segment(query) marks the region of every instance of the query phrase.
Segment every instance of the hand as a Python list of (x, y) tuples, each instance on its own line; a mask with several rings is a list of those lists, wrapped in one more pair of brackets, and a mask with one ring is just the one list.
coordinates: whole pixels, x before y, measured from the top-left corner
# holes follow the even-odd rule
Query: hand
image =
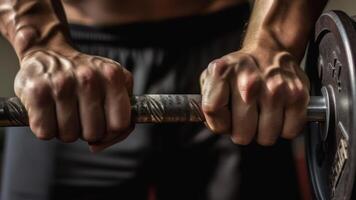
[(72, 142), (80, 138), (90, 143), (91, 151), (98, 151), (126, 138), (133, 128), (130, 121), (131, 117), (130, 95), (132, 91), (133, 82), (131, 74), (118, 63), (109, 59), (84, 54), (72, 49), (66, 51), (39, 50), (33, 51), (25, 55), (20, 62), (21, 68), (17, 74), (14, 85), (15, 93), (21, 100), (28, 112), (30, 127), (38, 139), (48, 140), (56, 137), (64, 142)]
[(205, 116), (207, 125), (214, 133), (230, 133), (233, 142), (239, 144), (245, 145), (250, 143), (255, 137), (258, 143), (265, 146), (273, 145), (280, 136), (287, 139), (291, 139), (297, 136), (306, 121), (307, 105), (309, 101), (309, 82), (307, 77), (293, 56), (289, 53), (285, 51), (274, 51), (261, 48), (257, 48), (253, 50), (242, 50), (225, 56), (210, 63), (208, 67), (201, 75), (202, 105), (203, 112)]

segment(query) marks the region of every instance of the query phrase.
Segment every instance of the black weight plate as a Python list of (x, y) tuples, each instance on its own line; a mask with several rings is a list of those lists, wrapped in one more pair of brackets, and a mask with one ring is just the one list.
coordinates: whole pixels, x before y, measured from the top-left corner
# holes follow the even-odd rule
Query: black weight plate
[(318, 200), (328, 200), (332, 199), (343, 200), (356, 199), (354, 192), (356, 163), (356, 138), (353, 137), (356, 132), (356, 74), (355, 70), (356, 54), (356, 23), (348, 16), (344, 13), (339, 11), (330, 11), (321, 15), (316, 24), (314, 41), (311, 42), (308, 52), (306, 70), (311, 82), (311, 95), (321, 95), (320, 91), (322, 87), (326, 88), (330, 96), (331, 108), (331, 120), (326, 138), (323, 132), (323, 124), (314, 123), (310, 123), (308, 127), (308, 133), (306, 136), (306, 150), (308, 163), (309, 173), (315, 195)]

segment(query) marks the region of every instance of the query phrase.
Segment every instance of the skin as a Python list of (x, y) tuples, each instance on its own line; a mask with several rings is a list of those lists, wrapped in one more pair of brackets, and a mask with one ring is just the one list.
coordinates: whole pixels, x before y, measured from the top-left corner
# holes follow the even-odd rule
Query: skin
[(266, 146), (274, 145), (279, 136), (288, 139), (292, 139), (300, 133), (306, 121), (306, 110), (309, 99), (309, 80), (299, 66), (304, 53), (308, 38), (314, 23), (327, 1), (320, 1), (298, 0), (294, 1), (284, 0), (256, 0), (246, 35), (241, 50), (237, 51), (211, 62), (207, 69), (201, 75), (201, 86), (203, 98), (203, 111), (205, 115), (208, 127), (216, 133), (230, 133), (233, 141), (238, 144), (249, 144), (255, 137), (259, 144)]
[(0, 25), (2, 33), (12, 44), (19, 58), (20, 68), (16, 76), (14, 86), (15, 92), (27, 109), (29, 116), (30, 126), (37, 138), (47, 140), (56, 137), (64, 142), (72, 142), (80, 138), (88, 142), (92, 151), (98, 151), (125, 138), (132, 129), (130, 118), (130, 96), (133, 83), (131, 74), (117, 62), (105, 58), (83, 54), (72, 47), (68, 35), (68, 30), (62, 8), (58, 1), (42, 0), (9, 0), (0, 2)]
[[(121, 1), (107, 0), (67, 0), (62, 3), (56, 0), (0, 0), (0, 31), (7, 38), (14, 48), (20, 61), (20, 68), (16, 77), (14, 86), (15, 92), (25, 106), (29, 114), (30, 126), (37, 138), (46, 140), (56, 137), (64, 142), (72, 142), (80, 138), (88, 142), (92, 151), (99, 151), (126, 138), (133, 129), (133, 125), (130, 120), (131, 116), (129, 95), (131, 95), (133, 82), (131, 74), (117, 62), (106, 58), (84, 54), (75, 49), (71, 43), (68, 34), (67, 22), (90, 25), (122, 24), (135, 22), (160, 20), (182, 16), (210, 13), (244, 1), (240, 0), (168, 0)], [(231, 134), (233, 141), (239, 144), (249, 144), (255, 136), (261, 145), (272, 145), (280, 135), (285, 138), (294, 138), (304, 124), (308, 99), (308, 80), (298, 66), (303, 54), (312, 26), (325, 4), (325, 1), (256, 0), (254, 8), (242, 49), (213, 61), (202, 74), (201, 81), (204, 114), (207, 120), (207, 125), (213, 132)]]

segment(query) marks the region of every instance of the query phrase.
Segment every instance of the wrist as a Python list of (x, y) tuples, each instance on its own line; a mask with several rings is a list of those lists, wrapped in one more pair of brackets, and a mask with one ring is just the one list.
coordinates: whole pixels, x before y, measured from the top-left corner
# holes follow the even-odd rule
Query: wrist
[(295, 37), (285, 32), (281, 33), (277, 30), (274, 30), (270, 28), (262, 28), (259, 32), (254, 34), (254, 38), (250, 37), (244, 40), (242, 48), (245, 51), (253, 52), (254, 51), (258, 51), (262, 57), (270, 57), (277, 52), (282, 52), (282, 51), (290, 53), (299, 63), (302, 60), (307, 43), (307, 39)]
[(52, 31), (52, 33), (45, 36), (41, 35), (37, 29), (30, 26), (19, 29), (13, 36), (10, 40), (13, 46), (20, 61), (27, 55), (31, 52), (38, 50), (48, 49), (57, 50), (69, 49), (73, 49), (70, 44), (69, 36), (68, 38), (63, 31), (57, 30)]
[(36, 44), (31, 46), (22, 52), (17, 54), (19, 59), (20, 63), (25, 59), (32, 55), (36, 52), (40, 51), (45, 52), (54, 52), (61, 55), (65, 57), (73, 57), (77, 55), (78, 55), (78, 51), (73, 47), (67, 41), (58, 39), (55, 39), (45, 44)]
[(81, 53), (78, 51), (65, 41), (54, 41), (49, 43), (41, 45), (35, 45), (29, 48), (20, 55), (18, 55), (19, 59), (20, 65), (28, 59), (33, 57), (34, 56), (38, 55), (37, 53), (41, 52), (47, 54), (52, 55), (59, 55), (66, 58), (73, 58), (77, 56)]

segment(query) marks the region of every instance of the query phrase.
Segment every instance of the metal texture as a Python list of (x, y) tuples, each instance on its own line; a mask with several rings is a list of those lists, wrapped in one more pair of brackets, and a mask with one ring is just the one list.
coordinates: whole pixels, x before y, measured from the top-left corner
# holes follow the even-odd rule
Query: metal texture
[(201, 95), (144, 95), (142, 96), (136, 96), (132, 98), (132, 108), (134, 119), (136, 123), (162, 123), (185, 122), (201, 122), (205, 120), (203, 114), (201, 110)]
[(356, 199), (354, 192), (356, 162), (355, 158), (356, 152), (356, 147), (354, 135), (356, 130), (356, 77), (355, 70), (356, 48), (356, 25), (354, 21), (344, 13), (339, 11), (330, 11), (321, 15), (316, 24), (314, 41), (310, 44), (307, 61), (306, 70), (311, 81), (311, 87), (312, 95), (320, 95), (321, 89), (329, 102), (326, 102), (328, 109), (328, 124), (318, 123), (309, 123), (308, 129), (309, 133), (306, 135), (307, 155), (309, 171), (312, 184), (316, 199), (321, 200), (345, 200)]
[(323, 96), (311, 96), (310, 98), (310, 102), (308, 106), (308, 114), (307, 112), (308, 117), (308, 121), (327, 121), (328, 119), (328, 108), (327, 104), (328, 100)]
[[(205, 121), (201, 108), (201, 95), (182, 95), (164, 94), (158, 95), (150, 95), (134, 96), (132, 99), (132, 114), (133, 120), (137, 123), (166, 123), (189, 122), (201, 122)], [(2, 98), (0, 100), (0, 127), (15, 126), (28, 126), (28, 119), (26, 110), (17, 97), (13, 97), (8, 99)], [(317, 97), (311, 97), (308, 107), (308, 121), (325, 121), (326, 116), (325, 115), (327, 109), (326, 107), (324, 98), (321, 96)]]
[(27, 126), (28, 124), (28, 117), (27, 112), (24, 107), (21, 103), (19, 99), (15, 97), (7, 99), (5, 98), (0, 98), (0, 127), (13, 126)]

